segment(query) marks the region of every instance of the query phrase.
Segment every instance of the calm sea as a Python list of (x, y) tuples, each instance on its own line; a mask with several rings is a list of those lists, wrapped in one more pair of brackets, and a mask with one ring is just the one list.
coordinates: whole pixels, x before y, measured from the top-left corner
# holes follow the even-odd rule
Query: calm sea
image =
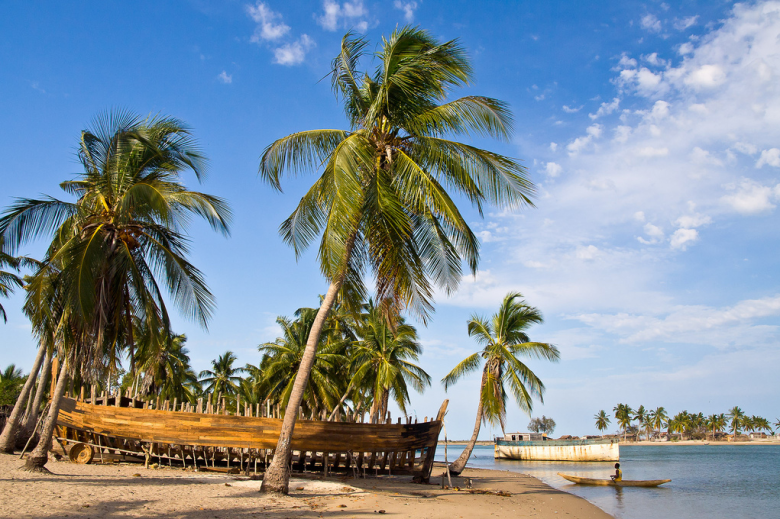
[[(469, 463), (471, 467), (514, 471), (532, 475), (554, 487), (582, 497), (620, 519), (693, 518), (728, 518), (761, 519), (780, 518), (780, 446), (621, 446), (620, 451), (624, 479), (673, 479), (659, 488), (631, 488), (591, 487), (571, 484), (555, 474), (559, 472), (594, 478), (606, 478), (614, 471), (612, 463), (572, 463), (493, 460), (493, 446), (477, 446)], [(461, 453), (462, 446), (449, 446), (448, 458), (451, 462)], [(436, 457), (437, 461), (444, 461), (444, 450), (440, 443)]]

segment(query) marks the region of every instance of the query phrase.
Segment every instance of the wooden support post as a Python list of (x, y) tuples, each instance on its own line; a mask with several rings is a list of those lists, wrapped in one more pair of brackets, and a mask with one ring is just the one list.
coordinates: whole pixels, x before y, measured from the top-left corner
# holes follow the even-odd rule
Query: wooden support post
[(80, 388), (80, 390), (79, 401), (84, 402), (85, 400), (85, 387), (82, 385)]
[(197, 399), (197, 407), (196, 412), (199, 413), (203, 413), (203, 399), (202, 397)]
[(90, 399), (90, 403), (93, 405), (95, 405), (96, 401), (96, 386), (93, 384), (91, 387)]

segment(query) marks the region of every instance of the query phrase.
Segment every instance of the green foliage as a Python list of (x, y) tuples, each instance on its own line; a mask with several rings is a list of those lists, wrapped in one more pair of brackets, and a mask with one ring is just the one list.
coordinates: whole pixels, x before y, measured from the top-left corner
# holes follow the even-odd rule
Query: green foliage
[(370, 271), (374, 278), (378, 302), (388, 300), (426, 321), (433, 309), (434, 285), (449, 293), (457, 289), (464, 261), (474, 273), (479, 261), (479, 243), (446, 189), (465, 197), (481, 212), (486, 202), (505, 208), (529, 205), (534, 189), (524, 168), (515, 160), (444, 137), (478, 135), (508, 140), (512, 131), (512, 115), (502, 101), (474, 95), (447, 101), (452, 89), (470, 84), (472, 69), (462, 46), (456, 41), (440, 43), (424, 30), (407, 27), (394, 31), (375, 54), (378, 64), (373, 73), (356, 70), (369, 42), (350, 33), (343, 38), (340, 54), (333, 60), (330, 77), (335, 94), (342, 99), (350, 130), (327, 129), (298, 132), (273, 142), (263, 153), (259, 170), (261, 177), (276, 189), (281, 189), (281, 175), (321, 171), (317, 180), (279, 230), (284, 240), (300, 255), (320, 234), (319, 263), (325, 278), (344, 283), (342, 290), (351, 299), (365, 299), (364, 274)]
[(184, 313), (205, 327), (214, 308), (214, 300), (200, 271), (187, 261), (189, 246), (185, 231), (193, 216), (203, 218), (215, 229), (227, 234), (231, 213), (225, 201), (217, 197), (185, 189), (180, 174), (190, 169), (200, 180), (205, 173), (206, 162), (186, 126), (176, 119), (161, 116), (144, 119), (128, 112), (116, 111), (96, 117), (90, 130), (82, 131), (77, 152), (84, 171), (75, 179), (59, 184), (65, 192), (76, 197), (75, 203), (49, 197), (17, 200), (0, 219), (0, 232), (12, 252), (24, 243), (46, 235), (52, 236), (45, 258), (29, 281), (26, 311), (38, 336), (68, 349), (73, 365), (80, 365), (85, 379), (95, 380), (118, 368), (119, 358), (125, 349), (130, 348), (131, 368), (134, 372), (134, 319), (140, 320), (150, 328), (170, 330), (165, 294)]
[(244, 372), (244, 368), (233, 366), (237, 358), (231, 351), (227, 351), (223, 354), (211, 362), (213, 368), (204, 370), (199, 373), (199, 382), (202, 386), (204, 392), (212, 395), (212, 403), (216, 405), (220, 403), (216, 400), (220, 393), (225, 397), (229, 397), (238, 393), (241, 379), (240, 374)]
[(447, 375), (442, 379), (445, 390), (465, 375), (478, 369), (484, 360), (483, 375), (480, 390), (480, 400), (483, 411), (483, 421), (500, 424), (503, 430), (506, 416), (507, 386), (520, 409), (530, 414), (533, 406), (532, 397), (536, 396), (543, 402), (544, 385), (538, 377), (519, 357), (527, 356), (533, 358), (557, 361), (560, 356), (558, 349), (549, 343), (531, 342), (526, 332), (533, 324), (541, 324), (543, 320), (539, 310), (526, 304), (521, 298), (521, 293), (510, 292), (505, 297), (497, 313), (490, 320), (473, 314), (468, 323), (468, 332), (483, 348), (463, 360)]
[(23, 373), (21, 369), (17, 368), (14, 364), (9, 364), (0, 374), (0, 406), (11, 406), (15, 405), (27, 377)]
[(602, 432), (607, 429), (611, 422), (605, 410), (600, 410), (594, 417), (597, 429)]

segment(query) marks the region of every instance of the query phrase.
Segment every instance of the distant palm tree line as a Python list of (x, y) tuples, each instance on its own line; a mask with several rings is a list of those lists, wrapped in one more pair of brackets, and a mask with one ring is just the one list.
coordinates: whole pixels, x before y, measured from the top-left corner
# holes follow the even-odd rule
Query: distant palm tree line
[[(706, 416), (702, 413), (693, 414), (684, 410), (670, 417), (664, 407), (659, 407), (654, 410), (648, 410), (641, 406), (635, 410), (626, 404), (619, 403), (613, 409), (615, 419), (623, 433), (624, 439), (629, 434), (636, 434), (638, 439), (643, 432), (646, 439), (650, 439), (654, 435), (659, 435), (665, 426), (668, 433), (679, 433), (682, 439), (694, 439), (715, 438), (716, 434), (725, 431), (730, 431), (732, 435), (737, 436), (742, 432), (757, 432), (766, 431), (774, 434), (770, 421), (763, 417), (746, 415), (739, 407), (734, 407), (726, 413), (714, 414)], [(601, 410), (594, 417), (596, 428), (602, 432), (607, 430), (611, 421), (606, 411)], [(774, 424), (776, 430), (780, 431), (780, 418)]]

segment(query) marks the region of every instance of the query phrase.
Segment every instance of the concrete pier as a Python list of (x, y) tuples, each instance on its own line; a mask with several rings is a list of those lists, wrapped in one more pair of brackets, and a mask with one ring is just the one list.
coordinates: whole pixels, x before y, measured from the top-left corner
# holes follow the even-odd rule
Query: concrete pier
[(499, 459), (510, 459), (528, 461), (563, 461), (586, 462), (606, 462), (619, 460), (619, 445), (617, 441), (611, 440), (533, 441), (514, 441), (496, 440), (494, 450), (494, 458)]

